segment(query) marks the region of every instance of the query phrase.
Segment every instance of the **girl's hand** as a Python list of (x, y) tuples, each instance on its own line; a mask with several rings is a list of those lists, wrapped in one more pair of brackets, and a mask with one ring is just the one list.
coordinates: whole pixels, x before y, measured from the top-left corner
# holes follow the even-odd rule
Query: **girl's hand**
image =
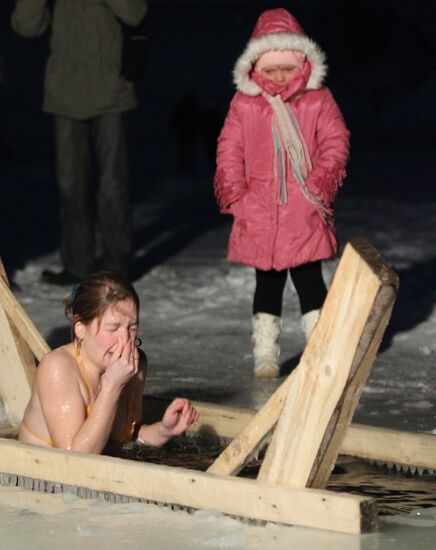
[(139, 361), (139, 353), (133, 338), (130, 338), (125, 344), (120, 340), (117, 344), (110, 359), (107, 367), (101, 379), (101, 387), (109, 390), (113, 389), (120, 390), (124, 387), (131, 378), (135, 376), (138, 371)]
[(199, 417), (199, 413), (194, 408), (188, 399), (182, 398), (176, 398), (167, 408), (162, 419), (162, 425), (167, 432), (169, 437), (172, 437), (180, 435), (186, 431)]

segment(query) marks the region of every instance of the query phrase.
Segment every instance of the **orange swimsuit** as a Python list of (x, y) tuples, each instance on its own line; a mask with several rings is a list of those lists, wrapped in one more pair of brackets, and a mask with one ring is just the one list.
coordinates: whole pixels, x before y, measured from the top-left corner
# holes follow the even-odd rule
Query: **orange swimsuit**
[[(134, 403), (130, 395), (127, 401), (127, 413), (124, 427), (117, 439), (120, 443), (131, 439), (132, 435), (133, 435), (136, 423), (136, 419)], [(75, 356), (78, 365), (80, 374), (87, 387), (89, 396), (89, 401), (86, 407), (86, 418), (88, 418), (92, 410), (92, 406), (91, 402), (93, 393), (91, 384), (87, 375), (83, 360), (80, 355), (80, 350), (77, 346)], [(53, 439), (42, 436), (29, 427), (27, 423), (23, 420), (21, 426), (23, 427), (36, 438), (45, 443), (49, 446), (54, 447)]]

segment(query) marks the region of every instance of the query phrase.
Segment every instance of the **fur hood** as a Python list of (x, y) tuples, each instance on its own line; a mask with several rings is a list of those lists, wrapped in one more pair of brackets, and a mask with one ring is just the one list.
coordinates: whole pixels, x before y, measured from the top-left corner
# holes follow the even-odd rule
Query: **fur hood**
[(233, 70), (234, 82), (238, 90), (244, 94), (251, 96), (256, 96), (262, 94), (262, 89), (250, 77), (253, 66), (257, 59), (264, 53), (271, 50), (298, 50), (303, 52), (311, 65), (311, 72), (305, 89), (317, 89), (321, 87), (327, 72), (327, 66), (325, 62), (325, 55), (316, 43), (307, 37), (297, 20), (285, 9), (279, 8), (264, 11), (259, 18), (249, 41), (244, 51), (237, 61)]

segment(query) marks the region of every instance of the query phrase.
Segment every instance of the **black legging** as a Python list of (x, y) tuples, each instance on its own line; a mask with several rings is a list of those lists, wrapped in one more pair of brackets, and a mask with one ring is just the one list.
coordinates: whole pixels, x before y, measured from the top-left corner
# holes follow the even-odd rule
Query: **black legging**
[[(303, 314), (316, 309), (320, 309), (328, 292), (322, 276), (321, 261), (317, 261), (289, 269), (289, 272), (296, 290), (299, 299), (301, 312)], [(263, 271), (256, 268), (256, 287), (253, 304), (253, 314), (261, 312), (271, 314), (277, 316), (281, 316), (282, 310), (282, 301), (284, 289), (286, 283), (288, 270), (276, 271), (277, 270)]]

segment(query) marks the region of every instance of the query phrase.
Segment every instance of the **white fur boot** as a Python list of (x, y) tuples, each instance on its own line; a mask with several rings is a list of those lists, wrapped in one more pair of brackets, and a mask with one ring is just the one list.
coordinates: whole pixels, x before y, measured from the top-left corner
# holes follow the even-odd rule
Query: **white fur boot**
[(316, 310), (312, 310), (306, 313), (302, 317), (302, 325), (306, 339), (307, 343), (311, 335), (318, 320), (320, 314), (320, 310), (318, 309)]
[(254, 361), (254, 372), (256, 378), (278, 378), (280, 371), (278, 362), (280, 353), (279, 341), (280, 331), (280, 317), (265, 313), (258, 313), (253, 316), (252, 321), (253, 330), (252, 337)]

